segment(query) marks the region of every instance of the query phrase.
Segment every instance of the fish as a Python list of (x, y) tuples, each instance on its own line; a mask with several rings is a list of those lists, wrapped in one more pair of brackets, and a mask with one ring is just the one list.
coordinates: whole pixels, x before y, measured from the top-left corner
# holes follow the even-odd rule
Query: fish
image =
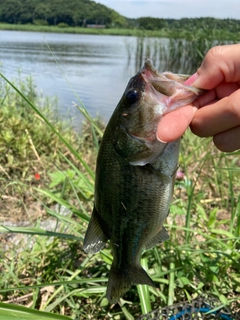
[(176, 74), (169, 72), (159, 73), (148, 59), (139, 72), (131, 78), (123, 94), (106, 127), (100, 146), (97, 159), (95, 182), (94, 206), (89, 224), (84, 239), (83, 248), (86, 253), (95, 253), (101, 250), (110, 239), (113, 260), (109, 274), (106, 295), (111, 304), (116, 304), (123, 295), (129, 290), (132, 285), (143, 284), (155, 287), (153, 280), (141, 266), (140, 261), (142, 251), (153, 247), (170, 238), (163, 224), (168, 215), (170, 203), (172, 199), (175, 176), (178, 165), (180, 139), (169, 143), (164, 143), (158, 140), (156, 135), (157, 127), (162, 118), (165, 114), (192, 102), (201, 94), (202, 90), (183, 84), (190, 76)]

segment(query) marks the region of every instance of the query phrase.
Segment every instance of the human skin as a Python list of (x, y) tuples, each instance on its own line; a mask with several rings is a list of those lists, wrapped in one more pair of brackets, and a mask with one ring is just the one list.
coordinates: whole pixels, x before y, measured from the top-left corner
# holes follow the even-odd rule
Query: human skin
[(209, 50), (197, 72), (186, 81), (186, 84), (207, 90), (204, 94), (197, 99), (193, 104), (183, 107), (164, 116), (160, 122), (158, 127), (157, 134), (158, 139), (164, 142), (170, 142), (180, 138), (189, 125), (193, 133), (201, 137), (207, 137), (212, 136), (215, 146), (221, 151), (230, 152), (240, 149), (240, 55), (240, 44), (232, 45), (216, 46)]

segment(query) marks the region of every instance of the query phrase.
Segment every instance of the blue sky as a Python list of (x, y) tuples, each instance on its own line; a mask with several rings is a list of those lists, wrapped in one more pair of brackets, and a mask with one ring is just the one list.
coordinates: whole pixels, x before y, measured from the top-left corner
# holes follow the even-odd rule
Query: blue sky
[(96, 0), (94, 1), (105, 5), (115, 10), (121, 14), (127, 17), (132, 18), (136, 18), (145, 16), (149, 16), (161, 18), (172, 18), (179, 19), (185, 17), (189, 18), (194, 17), (204, 17), (227, 18), (240, 19), (240, 0), (162, 0), (116, 0)]

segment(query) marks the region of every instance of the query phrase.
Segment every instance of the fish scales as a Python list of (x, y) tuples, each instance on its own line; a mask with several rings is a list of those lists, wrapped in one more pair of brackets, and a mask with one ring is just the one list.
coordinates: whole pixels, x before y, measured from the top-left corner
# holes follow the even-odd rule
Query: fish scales
[(88, 253), (95, 253), (102, 249), (108, 240), (110, 240), (113, 256), (113, 261), (109, 275), (107, 291), (107, 298), (112, 303), (117, 303), (122, 295), (134, 284), (146, 284), (154, 286), (153, 282), (141, 266), (140, 261), (142, 249), (148, 249), (168, 239), (168, 235), (163, 225), (168, 213), (173, 191), (174, 181), (178, 162), (180, 139), (167, 144), (157, 140), (156, 135), (157, 126), (163, 115), (168, 112), (192, 102), (203, 91), (184, 85), (187, 76), (175, 75), (169, 72), (159, 73), (148, 60), (144, 66), (130, 81), (105, 130), (98, 154), (96, 171), (94, 208), (84, 241), (84, 250)]

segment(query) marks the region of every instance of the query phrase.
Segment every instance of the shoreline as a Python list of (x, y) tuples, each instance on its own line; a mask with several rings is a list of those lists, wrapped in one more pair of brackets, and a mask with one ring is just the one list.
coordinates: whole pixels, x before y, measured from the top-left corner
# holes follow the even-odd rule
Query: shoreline
[[(204, 30), (205, 29), (188, 31), (184, 29), (176, 30), (167, 29), (155, 30), (136, 29), (110, 28), (100, 29), (77, 27), (46, 26), (27, 24), (9, 24), (0, 22), (0, 31), (23, 31), (30, 32), (61, 33), (77, 34), (92, 35), (102, 35), (123, 36), (144, 38), (147, 37), (159, 38), (180, 39), (192, 40), (202, 36), (205, 38), (219, 40), (223, 41), (228, 41), (239, 42), (240, 31), (234, 33), (227, 30), (214, 29)], [(200, 31), (200, 34), (196, 35), (196, 31)]]
[(76, 27), (70, 27), (48, 26), (32, 25), (28, 24), (26, 25), (16, 24), (12, 24), (0, 23), (0, 31), (4, 30), (13, 31), (24, 31), (35, 32), (58, 33), (63, 33), (80, 34), (99, 35), (103, 35), (136, 36), (140, 36), (163, 37), (169, 37), (170, 31), (168, 30), (154, 30), (152, 31), (136, 29), (132, 29), (110, 28), (100, 29)]

